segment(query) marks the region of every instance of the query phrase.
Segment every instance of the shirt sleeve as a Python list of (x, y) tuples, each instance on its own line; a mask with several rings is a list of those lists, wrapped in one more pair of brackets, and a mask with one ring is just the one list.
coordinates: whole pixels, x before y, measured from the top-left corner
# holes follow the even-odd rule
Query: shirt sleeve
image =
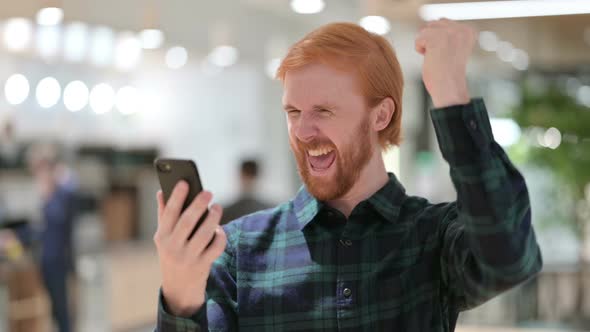
[(190, 317), (181, 317), (170, 314), (166, 307), (165, 300), (160, 289), (158, 309), (158, 315), (156, 331), (161, 332), (194, 332), (207, 331), (202, 328), (207, 326), (206, 308), (202, 308), (196, 313)]
[(228, 241), (225, 251), (213, 264), (207, 284), (207, 295), (206, 305), (190, 317), (180, 317), (170, 314), (166, 308), (165, 300), (160, 290), (156, 332), (184, 332), (219, 331), (233, 331), (237, 330), (237, 299), (235, 253), (233, 242), (239, 235), (234, 226), (235, 222), (223, 226), (228, 237)]
[(531, 223), (531, 212), (528, 192), (524, 178), (512, 164), (503, 150), (494, 140), (486, 108), (482, 99), (473, 99), (470, 103), (431, 110), (431, 115), (442, 155), (449, 164), (451, 178), (457, 193), (457, 200), (447, 206), (440, 227), (442, 250), (440, 263), (442, 280), (458, 310), (465, 310), (478, 305), (537, 274), (542, 266), (542, 258)]

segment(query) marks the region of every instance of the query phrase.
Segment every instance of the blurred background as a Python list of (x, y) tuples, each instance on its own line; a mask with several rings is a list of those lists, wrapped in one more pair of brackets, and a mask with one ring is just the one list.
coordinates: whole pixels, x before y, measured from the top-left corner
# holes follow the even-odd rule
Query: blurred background
[(543, 272), (536, 278), (474, 310), (460, 314), (461, 331), (553, 331), (590, 330), (590, 118), (590, 0), (552, 0), (525, 4), (519, 1), (483, 2), (472, 5), (450, 1), (402, 0), (230, 0), (205, 1), (159, 0), (25, 0), (0, 2), (0, 290), (0, 331), (52, 331), (51, 326), (68, 321), (72, 331), (151, 331), (156, 318), (159, 272), (158, 261), (152, 237), (157, 225), (155, 193), (159, 187), (152, 162), (157, 156), (194, 159), (198, 166), (204, 187), (215, 193), (215, 200), (225, 206), (244, 199), (259, 202), (248, 206), (271, 206), (291, 198), (301, 184), (289, 148), (284, 115), (281, 109), (281, 84), (271, 78), (288, 46), (319, 25), (336, 21), (358, 22), (369, 31), (384, 35), (394, 46), (405, 74), (403, 129), (405, 139), (401, 147), (385, 152), (388, 169), (396, 173), (410, 194), (423, 195), (435, 202), (456, 198), (428, 116), (429, 100), (421, 81), (421, 57), (414, 50), (414, 39), (423, 21), (442, 17), (466, 20), (481, 32), (468, 72), (471, 95), (485, 97), (496, 140), (503, 146), (529, 183), (534, 222), (545, 263)]

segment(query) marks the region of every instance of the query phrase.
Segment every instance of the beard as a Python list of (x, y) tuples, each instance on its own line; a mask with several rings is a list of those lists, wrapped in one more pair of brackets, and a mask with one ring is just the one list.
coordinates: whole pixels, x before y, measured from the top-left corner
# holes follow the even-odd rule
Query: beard
[[(321, 201), (327, 201), (340, 198), (350, 191), (359, 178), (362, 170), (368, 163), (372, 155), (372, 146), (370, 138), (369, 125), (369, 116), (365, 116), (354, 134), (350, 138), (348, 142), (341, 150), (336, 147), (334, 143), (327, 139), (317, 139), (307, 143), (302, 142), (296, 139), (290, 141), (291, 148), (294, 153), (297, 163), (298, 172), (309, 193), (317, 199)], [(329, 167), (336, 167), (335, 173), (330, 176), (324, 177), (314, 176), (310, 174), (307, 150), (316, 149), (320, 147), (330, 147), (337, 154), (334, 163)]]

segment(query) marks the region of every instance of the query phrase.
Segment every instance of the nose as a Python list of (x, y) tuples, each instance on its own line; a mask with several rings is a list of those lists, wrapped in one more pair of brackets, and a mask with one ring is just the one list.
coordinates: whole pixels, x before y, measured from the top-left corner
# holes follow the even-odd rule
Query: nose
[(295, 126), (295, 136), (301, 141), (307, 143), (314, 139), (317, 135), (318, 129), (313, 119), (309, 116), (305, 114), (301, 114)]

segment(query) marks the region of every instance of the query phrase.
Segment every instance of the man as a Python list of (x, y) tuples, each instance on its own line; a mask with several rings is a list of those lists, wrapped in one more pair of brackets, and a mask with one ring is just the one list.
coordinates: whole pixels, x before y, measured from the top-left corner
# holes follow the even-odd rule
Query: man
[(258, 172), (259, 168), (256, 160), (245, 160), (241, 162), (240, 169), (240, 196), (236, 201), (224, 208), (222, 219), (220, 224), (222, 225), (238, 218), (254, 212), (270, 208), (270, 206), (256, 198), (255, 191), (256, 183), (258, 176)]
[(71, 317), (69, 310), (67, 281), (70, 274), (73, 270), (72, 233), (75, 210), (73, 194), (70, 188), (62, 185), (57, 169), (58, 165), (57, 152), (52, 145), (39, 144), (32, 146), (28, 152), (28, 162), (35, 179), (36, 185), (42, 200), (42, 210), (43, 228), (39, 237), (41, 247), (40, 268), (44, 283), (51, 302), (52, 316), (60, 332), (68, 332), (72, 330)]
[(354, 24), (330, 24), (310, 33), (290, 49), (277, 72), (284, 85), (283, 102), (287, 117), (290, 142), (304, 185), (294, 199), (273, 209), (245, 217), (220, 228), (218, 224), (222, 211), (218, 205), (212, 206), (208, 217), (191, 239), (187, 240), (193, 226), (207, 207), (212, 195), (208, 191), (199, 195), (185, 212), (180, 211), (187, 189), (186, 183), (179, 183), (166, 206), (159, 192), (159, 226), (154, 238), (159, 254), (163, 276), (157, 330), (162, 331), (240, 330), (244, 331), (313, 330), (378, 331), (453, 331), (460, 311), (471, 308), (533, 276), (541, 269), (542, 261), (531, 224), (530, 208), (525, 181), (493, 138), (483, 100), (470, 98), (466, 82), (466, 66), (476, 39), (472, 28), (447, 20), (427, 24), (416, 39), (416, 50), (424, 56), (423, 80), (436, 108), (431, 113), (442, 153), (450, 165), (452, 178), (457, 191), (457, 202), (433, 205), (423, 198), (408, 196), (393, 174), (387, 174), (381, 155), (381, 148), (400, 143), (402, 77), (400, 68), (391, 46), (381, 37), (369, 33)]

